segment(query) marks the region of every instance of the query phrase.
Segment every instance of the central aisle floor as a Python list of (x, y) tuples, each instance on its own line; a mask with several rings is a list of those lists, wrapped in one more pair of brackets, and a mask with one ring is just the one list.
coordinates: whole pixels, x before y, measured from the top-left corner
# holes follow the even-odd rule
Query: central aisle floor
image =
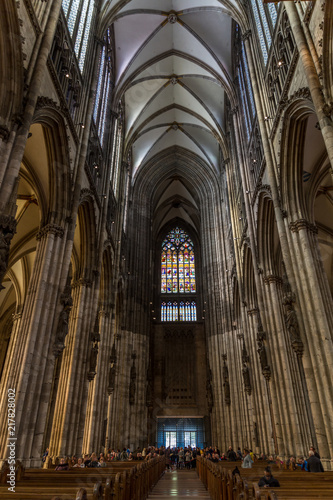
[(150, 494), (148, 498), (155, 500), (165, 500), (170, 499), (175, 500), (180, 499), (185, 497), (189, 500), (193, 498), (194, 500), (203, 499), (212, 499), (194, 470), (174, 470), (172, 471), (167, 471), (158, 482)]

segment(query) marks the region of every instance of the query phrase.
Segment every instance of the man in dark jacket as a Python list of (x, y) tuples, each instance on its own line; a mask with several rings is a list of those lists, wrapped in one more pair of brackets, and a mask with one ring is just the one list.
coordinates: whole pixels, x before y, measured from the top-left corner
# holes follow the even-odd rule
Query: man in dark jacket
[(267, 467), (264, 472), (265, 475), (259, 480), (258, 485), (260, 487), (280, 487), (280, 485), (278, 480), (272, 476), (270, 467)]
[(227, 453), (227, 456), (229, 461), (237, 461), (237, 456), (235, 452), (233, 450), (231, 446), (230, 445)]
[(308, 471), (311, 472), (324, 472), (323, 466), (319, 458), (317, 458), (312, 450), (310, 450), (309, 453), (309, 458), (307, 459), (307, 463)]

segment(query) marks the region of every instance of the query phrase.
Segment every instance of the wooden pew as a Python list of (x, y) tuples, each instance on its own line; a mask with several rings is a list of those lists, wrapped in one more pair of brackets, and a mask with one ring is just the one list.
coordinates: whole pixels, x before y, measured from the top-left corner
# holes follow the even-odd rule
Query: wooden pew
[(241, 475), (233, 475), (232, 472), (238, 462), (228, 463), (224, 462), (215, 464), (207, 460), (199, 457), (197, 471), (200, 478), (208, 490), (213, 500), (248, 500), (253, 497), (256, 500), (277, 500), (275, 499), (301, 500), (303, 495), (304, 499), (329, 498), (333, 499), (333, 472), (318, 473), (314, 474), (303, 471), (279, 469), (277, 465), (270, 464), (273, 475), (279, 480), (281, 487), (272, 489), (268, 488), (258, 488), (258, 481), (264, 474), (265, 462), (258, 463), (257, 461), (251, 469), (244, 469), (237, 465)]
[[(145, 500), (148, 496), (150, 490), (165, 470), (165, 457), (161, 456), (147, 461), (141, 461), (134, 464), (124, 462), (103, 468), (73, 468), (67, 471), (56, 471), (52, 469), (29, 469), (21, 472), (20, 480), (16, 482), (16, 492), (9, 495), (12, 500), (48, 500), (58, 497), (62, 500), (72, 500), (76, 498), (83, 500)], [(0, 500), (8, 500), (8, 485), (2, 484), (0, 488)]]

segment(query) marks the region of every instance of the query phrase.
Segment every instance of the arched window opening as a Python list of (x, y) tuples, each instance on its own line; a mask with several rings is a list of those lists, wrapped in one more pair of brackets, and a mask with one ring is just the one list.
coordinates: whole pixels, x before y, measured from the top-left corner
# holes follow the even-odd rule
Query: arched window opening
[(251, 0), (251, 5), (255, 23), (257, 30), (260, 45), (263, 56), (265, 66), (268, 59), (268, 53), (272, 43), (272, 32), (274, 29), (277, 19), (277, 11), (278, 7), (274, 4), (270, 3), (264, 6), (261, 0)]
[(67, 23), (69, 32), (71, 36), (74, 47), (74, 50), (77, 57), (80, 70), (83, 71), (91, 25), (92, 17), (94, 9), (94, 0), (62, 0), (62, 7)]
[(191, 295), (196, 293), (196, 279), (195, 262), (194, 245), (188, 234), (181, 227), (176, 227), (170, 231), (162, 242), (161, 259), (161, 294), (179, 295), (169, 300), (162, 300), (161, 305), (161, 321), (197, 321), (197, 316), (196, 303), (195, 298), (184, 297), (187, 295)]
[(108, 29), (105, 37), (104, 38), (104, 44), (101, 50), (100, 55), (97, 87), (93, 115), (101, 145), (103, 146), (105, 135), (105, 125), (107, 121), (107, 114), (110, 92), (112, 81), (112, 63), (111, 59), (112, 49), (110, 30)]

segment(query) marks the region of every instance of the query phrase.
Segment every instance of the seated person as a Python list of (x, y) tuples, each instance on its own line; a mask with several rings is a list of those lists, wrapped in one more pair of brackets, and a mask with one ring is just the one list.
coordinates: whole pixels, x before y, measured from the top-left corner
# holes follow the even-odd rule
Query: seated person
[(307, 466), (307, 461), (302, 457), (298, 457), (296, 464), (296, 466), (301, 468), (301, 470), (303, 470), (308, 471)]
[(58, 466), (56, 466), (55, 470), (60, 471), (70, 470), (69, 469), (69, 465), (65, 460), (64, 458), (61, 458), (59, 463)]
[(280, 485), (278, 480), (272, 476), (270, 467), (267, 467), (264, 472), (265, 475), (259, 480), (258, 485), (260, 487), (280, 487)]
[(291, 470), (295, 470), (296, 468), (296, 460), (294, 456), (291, 456), (287, 462), (287, 468)]
[(100, 467), (100, 463), (98, 462), (96, 453), (95, 452), (91, 454), (90, 460), (87, 466), (88, 467), (92, 467), (92, 468), (96, 467)]
[(80, 456), (80, 458), (78, 458), (77, 463), (72, 467), (77, 467), (84, 468), (85, 466), (83, 462), (83, 460)]
[(99, 463), (100, 465), (100, 467), (107, 467), (107, 463), (105, 462), (104, 457), (100, 457)]

